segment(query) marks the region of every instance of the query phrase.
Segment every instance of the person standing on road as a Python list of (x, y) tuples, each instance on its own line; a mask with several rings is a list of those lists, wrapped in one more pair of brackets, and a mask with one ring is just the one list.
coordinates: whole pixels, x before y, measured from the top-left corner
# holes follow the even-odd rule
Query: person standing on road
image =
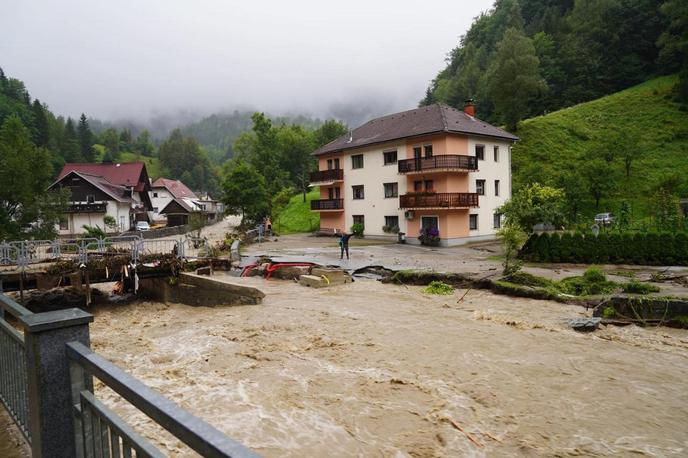
[(350, 234), (342, 233), (340, 239), (339, 243), (341, 251), (340, 255), (340, 259), (343, 259), (344, 254), (346, 251), (346, 256), (348, 261), (350, 259), (349, 254), (349, 241), (350, 237), (354, 234)]

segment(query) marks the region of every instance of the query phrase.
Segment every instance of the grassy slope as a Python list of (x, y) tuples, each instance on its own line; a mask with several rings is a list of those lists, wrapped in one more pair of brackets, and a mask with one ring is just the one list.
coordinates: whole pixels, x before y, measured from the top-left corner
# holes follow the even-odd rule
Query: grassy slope
[[(688, 167), (688, 114), (671, 101), (669, 94), (677, 79), (674, 75), (655, 79), (612, 95), (522, 122), (517, 133), (522, 140), (513, 148), (514, 187), (531, 181), (550, 182), (558, 171), (579, 167), (587, 151), (594, 150), (611, 132), (620, 131), (644, 145), (646, 154), (643, 159), (633, 164), (631, 175), (627, 180), (624, 176), (618, 191), (614, 195), (602, 200), (599, 211), (618, 211), (619, 202), (625, 199), (631, 201), (635, 218), (647, 215), (649, 205), (647, 197), (661, 177), (674, 173), (684, 174)], [(596, 212), (591, 198), (584, 206), (588, 215)], [(615, 168), (623, 169), (623, 159), (615, 159)]]
[(319, 227), (320, 221), (319, 214), (310, 210), (310, 202), (311, 200), (320, 198), (319, 188), (315, 188), (307, 194), (307, 200), (304, 204), (302, 193), (292, 197), (289, 204), (285, 209), (273, 222), (273, 227), (279, 234), (283, 234), (315, 231)]
[(119, 159), (122, 162), (129, 162), (142, 161), (145, 163), (148, 174), (153, 181), (161, 176), (159, 159), (157, 158), (142, 156), (139, 158), (137, 158), (135, 153), (127, 152), (121, 152)]

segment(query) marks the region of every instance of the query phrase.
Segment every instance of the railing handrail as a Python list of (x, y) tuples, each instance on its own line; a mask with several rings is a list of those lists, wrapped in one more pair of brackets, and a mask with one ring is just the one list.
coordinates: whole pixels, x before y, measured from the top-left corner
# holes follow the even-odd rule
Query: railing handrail
[(5, 295), (0, 293), (0, 308), (10, 314), (16, 318), (33, 314), (31, 311), (14, 301)]
[(442, 193), (409, 193), (399, 196), (399, 202), (400, 208), (406, 208), (417, 207), (421, 208), (426, 207), (477, 207), (479, 204), (479, 198), (477, 193), (454, 192)]
[(311, 210), (336, 210), (343, 209), (344, 198), (340, 198), (338, 199), (315, 199), (311, 200)]
[(435, 168), (453, 168), (469, 170), (477, 170), (477, 158), (474, 156), (466, 155), (442, 154), (429, 157), (402, 159), (398, 161), (398, 172), (403, 173), (415, 171), (429, 170)]
[(343, 180), (343, 169), (339, 168), (340, 169), (330, 169), (315, 171), (310, 173), (310, 181), (314, 182), (326, 180)]
[(129, 402), (195, 451), (206, 457), (258, 457), (259, 455), (237, 442), (231, 439), (215, 428), (199, 418), (191, 414), (132, 376), (123, 371), (117, 366), (94, 352), (83, 344), (76, 342), (67, 343), (67, 356), (85, 370), (100, 380)]

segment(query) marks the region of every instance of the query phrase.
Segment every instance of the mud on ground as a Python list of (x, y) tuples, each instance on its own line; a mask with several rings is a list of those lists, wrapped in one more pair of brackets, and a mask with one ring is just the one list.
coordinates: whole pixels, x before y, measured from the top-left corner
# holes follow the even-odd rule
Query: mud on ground
[[(268, 293), (263, 305), (209, 308), (143, 303), (97, 309), (91, 337), (96, 350), (221, 430), (265, 456), (621, 456), (680, 456), (688, 450), (685, 422), (688, 414), (688, 330), (607, 327), (589, 335), (570, 331), (564, 320), (590, 313), (577, 306), (492, 295), (486, 291), (471, 291), (463, 302), (456, 303), (463, 290), (452, 296), (426, 296), (420, 289), (368, 281), (322, 289), (307, 289), (290, 282), (245, 279)], [(100, 395), (173, 456), (188, 456), (186, 448), (160, 433), (113, 394), (101, 389)]]

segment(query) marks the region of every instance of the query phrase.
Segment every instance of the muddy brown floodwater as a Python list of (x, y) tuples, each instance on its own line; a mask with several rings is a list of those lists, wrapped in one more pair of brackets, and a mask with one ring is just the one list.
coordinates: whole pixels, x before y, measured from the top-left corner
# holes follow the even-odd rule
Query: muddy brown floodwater
[[(267, 294), (263, 305), (209, 308), (143, 303), (98, 309), (91, 333), (96, 350), (240, 442), (266, 456), (414, 456), (685, 456), (688, 452), (688, 331), (608, 327), (591, 334), (578, 334), (567, 327), (565, 319), (588, 314), (582, 307), (498, 296), (485, 291), (472, 291), (458, 304), (458, 296), (427, 296), (419, 288), (388, 285), (369, 280), (323, 289), (310, 289), (288, 282), (245, 279), (262, 287)], [(188, 456), (189, 452), (167, 436), (161, 434), (112, 393), (100, 389), (103, 399), (173, 456)]]

